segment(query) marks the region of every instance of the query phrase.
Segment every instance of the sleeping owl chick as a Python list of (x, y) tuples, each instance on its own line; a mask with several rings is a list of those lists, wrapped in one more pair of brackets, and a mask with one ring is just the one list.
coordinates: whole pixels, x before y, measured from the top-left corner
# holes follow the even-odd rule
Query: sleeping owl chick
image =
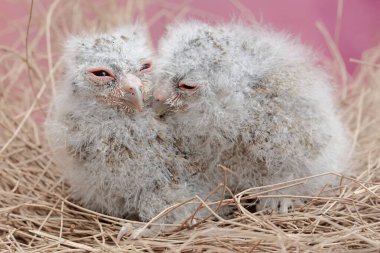
[[(261, 26), (250, 27), (236, 23), (213, 26), (198, 22), (188, 22), (174, 25), (168, 29), (168, 34), (160, 41), (159, 54), (156, 66), (157, 74), (157, 84), (153, 94), (156, 100), (156, 108), (171, 127), (175, 137), (185, 148), (189, 158), (194, 164), (202, 167), (210, 182), (223, 181), (216, 164), (223, 164), (232, 170), (229, 180), (229, 186), (237, 191), (248, 188), (273, 184), (327, 172), (342, 172), (346, 158), (348, 143), (344, 128), (338, 116), (332, 92), (331, 81), (322, 69), (317, 65), (312, 52), (286, 34), (274, 32)], [(318, 193), (333, 178), (328, 176), (309, 181), (303, 185), (282, 190), (272, 194), (312, 195)], [(281, 212), (286, 212), (297, 204), (294, 199), (262, 199), (258, 208), (270, 207)]]
[[(131, 26), (110, 34), (96, 34), (73, 38), (67, 42), (64, 53), (65, 73), (45, 127), (50, 144), (71, 188), (72, 197), (87, 208), (114, 216), (137, 219), (147, 221), (154, 217), (167, 207), (195, 195), (195, 189), (202, 189), (190, 184), (181, 184), (181, 171), (186, 170), (186, 160), (182, 158), (166, 134), (166, 126), (154, 119), (155, 113), (149, 109), (143, 111), (151, 84), (152, 53), (148, 46), (143, 29), (139, 26)], [(165, 216), (162, 220), (167, 223), (177, 222), (189, 215), (192, 210), (188, 209)]]

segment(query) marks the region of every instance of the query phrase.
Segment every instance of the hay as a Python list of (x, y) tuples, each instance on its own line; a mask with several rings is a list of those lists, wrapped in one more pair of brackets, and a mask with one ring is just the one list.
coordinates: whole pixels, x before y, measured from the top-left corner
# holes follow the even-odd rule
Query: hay
[[(343, 181), (336, 190), (336, 198), (316, 197), (303, 207), (288, 215), (282, 215), (266, 212), (250, 213), (240, 201), (247, 198), (253, 198), (265, 192), (267, 188), (248, 190), (224, 202), (236, 205), (238, 209), (233, 219), (227, 221), (217, 216), (215, 221), (210, 219), (192, 229), (184, 229), (174, 233), (136, 240), (125, 238), (117, 243), (116, 236), (124, 220), (89, 211), (71, 202), (67, 195), (67, 188), (44, 140), (41, 124), (48, 108), (49, 99), (55, 92), (54, 87), (61, 68), (60, 49), (61, 44), (67, 34), (84, 30), (105, 30), (118, 24), (129, 22), (133, 12), (144, 18), (143, 10), (150, 7), (150, 2), (130, 1), (120, 7), (107, 3), (107, 12), (103, 11), (105, 3), (98, 1), (65, 1), (54, 1), (46, 11), (36, 0), (31, 21), (27, 50), (30, 56), (25, 57), (25, 46), (26, 28), (24, 23), (14, 19), (13, 24), (20, 36), (11, 49), (0, 44), (0, 84), (0, 248), (0, 252), (80, 252), (89, 251), (122, 252), (128, 251), (229, 252), (372, 252), (380, 250), (380, 135), (378, 128), (380, 117), (380, 45), (364, 52), (361, 60), (352, 60), (361, 66), (354, 78), (349, 76), (331, 39), (321, 24), (317, 25), (329, 43), (335, 57), (327, 62), (337, 70), (339, 80), (345, 82), (342, 103), (345, 119), (352, 133), (355, 150), (352, 167), (356, 173), (355, 177)], [(176, 17), (170, 6), (145, 20), (151, 25), (162, 17), (172, 19)], [(191, 8), (184, 6), (183, 11), (177, 14), (182, 17)], [(303, 179), (290, 184), (305, 183), (307, 179)], [(237, 1), (233, 1), (240, 8), (244, 7)], [(273, 188), (288, 186), (277, 185)]]

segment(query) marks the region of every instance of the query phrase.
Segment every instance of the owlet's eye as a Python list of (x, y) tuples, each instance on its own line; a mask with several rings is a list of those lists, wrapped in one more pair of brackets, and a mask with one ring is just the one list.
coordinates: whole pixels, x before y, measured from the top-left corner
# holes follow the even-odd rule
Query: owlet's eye
[(199, 86), (197, 84), (193, 84), (179, 83), (178, 86), (179, 89), (186, 91), (196, 90)]
[(88, 72), (91, 76), (100, 80), (107, 81), (115, 79), (115, 77), (111, 69), (101, 68), (92, 68), (88, 70)]
[(150, 71), (152, 67), (152, 62), (148, 60), (149, 61), (144, 61), (142, 64), (141, 68), (138, 70), (143, 73)]
[(100, 76), (98, 77), (105, 76), (109, 76), (111, 75), (107, 72), (103, 70), (101, 70), (92, 72), (95, 76)]

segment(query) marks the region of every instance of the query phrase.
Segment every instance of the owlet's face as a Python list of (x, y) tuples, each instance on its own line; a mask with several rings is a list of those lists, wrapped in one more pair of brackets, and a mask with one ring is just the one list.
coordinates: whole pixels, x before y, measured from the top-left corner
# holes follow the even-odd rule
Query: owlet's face
[(151, 85), (151, 72), (152, 67), (151, 52), (146, 43), (145, 35), (141, 32), (136, 30), (131, 29), (124, 31), (120, 31), (110, 34), (102, 34), (90, 37), (75, 38), (68, 42), (66, 49), (67, 70), (66, 74), (71, 82), (72, 86), (73, 95), (77, 96), (81, 96), (86, 99), (95, 99), (97, 103), (102, 103), (108, 106), (118, 108), (129, 111), (134, 110), (143, 111), (144, 102)]
[(218, 79), (222, 73), (221, 68), (225, 61), (223, 48), (219, 43), (212, 30), (208, 27), (203, 26), (196, 29), (189, 28), (188, 32), (185, 27), (179, 26), (173, 30), (161, 41), (160, 48), (160, 54), (157, 63), (157, 71), (156, 82), (153, 94), (155, 101), (155, 108), (157, 113), (161, 114), (168, 110), (177, 111), (183, 111), (208, 99), (213, 99), (217, 88)]

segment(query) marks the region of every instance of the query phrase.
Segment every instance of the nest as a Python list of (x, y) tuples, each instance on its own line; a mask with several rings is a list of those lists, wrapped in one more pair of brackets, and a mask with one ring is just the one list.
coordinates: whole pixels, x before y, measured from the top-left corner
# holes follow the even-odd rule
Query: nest
[[(106, 30), (119, 24), (130, 22), (135, 14), (144, 19), (144, 10), (150, 7), (150, 2), (128, 1), (126, 5), (105, 4), (100, 1), (55, 1), (46, 9), (36, 0), (28, 26), (16, 20), (12, 21), (19, 35), (12, 48), (0, 44), (1, 76), (0, 109), (0, 252), (72, 252), (95, 251), (113, 252), (138, 251), (146, 252), (161, 251), (191, 252), (371, 252), (380, 250), (380, 133), (378, 129), (380, 118), (380, 45), (364, 52), (362, 59), (356, 61), (360, 69), (353, 78), (348, 74), (333, 40), (321, 23), (317, 25), (329, 45), (333, 57), (325, 62), (328, 68), (335, 70), (336, 78), (341, 85), (340, 99), (344, 118), (352, 134), (354, 155), (351, 164), (354, 173), (352, 177), (344, 176), (333, 197), (314, 196), (309, 203), (289, 214), (278, 214), (265, 211), (254, 213), (249, 212), (243, 203), (243, 199), (257, 198), (268, 189), (250, 189), (222, 203), (236, 205), (236, 214), (232, 219), (226, 220), (216, 215), (193, 228), (136, 240), (126, 237), (120, 241), (116, 240), (118, 232), (126, 220), (108, 216), (85, 209), (71, 202), (61, 173), (54, 163), (51, 153), (44, 139), (42, 123), (48, 109), (50, 97), (55, 93), (55, 85), (61, 70), (61, 45), (67, 35), (83, 30)], [(189, 8), (175, 13), (171, 6), (167, 6), (145, 21), (150, 26), (163, 17), (171, 19), (185, 15)], [(289, 184), (307, 183), (306, 178)], [(195, 10), (195, 15), (204, 15), (204, 13)], [(272, 189), (289, 186), (275, 185)]]

